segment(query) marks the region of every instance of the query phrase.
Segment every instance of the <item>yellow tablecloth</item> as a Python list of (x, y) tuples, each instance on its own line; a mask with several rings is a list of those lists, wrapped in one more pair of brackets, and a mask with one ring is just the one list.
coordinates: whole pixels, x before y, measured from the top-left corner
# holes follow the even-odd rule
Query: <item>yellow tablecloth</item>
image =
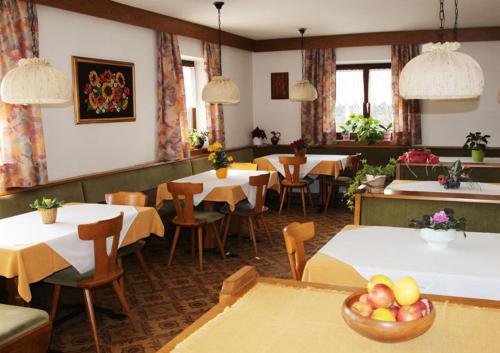
[[(318, 175), (324, 175), (338, 177), (342, 169), (341, 161), (321, 161), (307, 174)], [(258, 170), (277, 171), (276, 169), (270, 161), (264, 157), (259, 157), (254, 160), (254, 163), (258, 165)]]
[[(222, 186), (213, 188), (207, 195), (203, 200), (205, 201), (220, 202), (226, 202), (229, 206), (232, 211), (234, 210), (237, 203), (247, 198), (240, 185), (235, 186)], [(164, 200), (172, 200), (172, 195), (168, 191), (166, 182), (158, 186), (157, 191), (156, 200), (156, 204), (157, 208), (161, 207)], [(268, 187), (279, 190), (280, 183), (279, 182), (279, 178), (277, 172), (273, 172), (275, 173), (270, 173), (270, 178), (269, 182)]]
[[(18, 285), (18, 293), (25, 301), (30, 302), (32, 297), (29, 284), (39, 281), (48, 276), (58, 271), (70, 266), (70, 264), (45, 243), (40, 243), (19, 248), (11, 249), (0, 248), (0, 275), (9, 278), (13, 278), (17, 277)], [(130, 227), (122, 243), (122, 246), (130, 244), (140, 239), (148, 237), (152, 233), (162, 237), (164, 233), (164, 227), (160, 217), (154, 208), (148, 207), (136, 207), (138, 212), (137, 216)]]
[(301, 288), (263, 283), (258, 283), (240, 299), (178, 344), (172, 352), (179, 353), (226, 353), (243, 352), (262, 353), (266, 352), (281, 353), (328, 353), (332, 352), (347, 353), (464, 353), (478, 352), (485, 353), (495, 353), (499, 351), (500, 339), (498, 332), (500, 325), (500, 309), (485, 308), (434, 301), (436, 316), (433, 326), (423, 335), (407, 342), (387, 344), (373, 341), (361, 336), (348, 327), (341, 317), (341, 309), (343, 302), (349, 293), (329, 289)]
[(302, 281), (352, 287), (365, 287), (368, 281), (364, 278), (351, 266), (325, 254), (317, 253), (307, 261), (302, 277)]

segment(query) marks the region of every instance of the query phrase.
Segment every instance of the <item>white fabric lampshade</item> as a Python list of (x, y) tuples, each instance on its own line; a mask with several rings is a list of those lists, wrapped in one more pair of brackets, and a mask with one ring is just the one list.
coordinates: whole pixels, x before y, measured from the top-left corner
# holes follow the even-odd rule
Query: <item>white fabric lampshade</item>
[(223, 76), (214, 76), (211, 81), (207, 83), (203, 89), (202, 93), (202, 97), (203, 101), (210, 103), (217, 104), (235, 104), (240, 102), (240, 91), (238, 87), (230, 78)]
[(408, 62), (400, 73), (399, 89), (400, 94), (403, 98), (408, 99), (447, 100), (456, 99), (466, 99), (478, 97), (483, 93), (484, 83), (484, 77), (483, 72), (479, 64), (472, 57), (457, 51), (461, 45), (456, 42), (448, 42), (444, 43), (428, 43), (423, 46), (423, 52)]
[(68, 102), (71, 98), (71, 86), (69, 81), (62, 72), (54, 68), (45, 59), (33, 58), (19, 60), (17, 67), (7, 72), (1, 83), (0, 92), (1, 98), (4, 102), (12, 104), (58, 104)]
[(316, 100), (318, 96), (316, 88), (307, 80), (300, 80), (293, 85), (290, 90), (289, 99), (292, 101), (297, 102), (308, 101), (312, 101)]

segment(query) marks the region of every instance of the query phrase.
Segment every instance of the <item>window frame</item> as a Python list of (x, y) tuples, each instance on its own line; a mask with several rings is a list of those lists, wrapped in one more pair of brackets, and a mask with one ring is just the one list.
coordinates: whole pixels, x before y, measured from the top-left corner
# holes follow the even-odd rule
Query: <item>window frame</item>
[[(197, 112), (196, 107), (192, 107), (191, 110), (191, 127), (192, 129), (196, 129), (197, 127)], [(191, 60), (182, 59), (182, 67), (189, 67), (194, 69), (195, 67), (195, 61)]]

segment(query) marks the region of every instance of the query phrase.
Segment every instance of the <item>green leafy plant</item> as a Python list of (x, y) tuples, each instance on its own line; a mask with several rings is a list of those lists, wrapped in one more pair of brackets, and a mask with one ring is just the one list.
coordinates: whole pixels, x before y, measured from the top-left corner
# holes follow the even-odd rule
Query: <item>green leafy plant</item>
[(488, 139), (492, 137), (488, 134), (484, 135), (483, 136), (481, 132), (476, 132), (474, 133), (470, 132), (466, 137), (466, 141), (464, 145), (463, 146), (464, 149), (475, 150), (482, 150), (482, 151), (486, 150), (488, 142)]
[(344, 198), (346, 201), (348, 207), (352, 210), (354, 207), (355, 194), (366, 179), (366, 175), (384, 175), (390, 178), (395, 176), (397, 163), (396, 159), (391, 158), (388, 163), (384, 166), (374, 166), (367, 164), (366, 160), (361, 161), (363, 167), (359, 169), (355, 176), (352, 184), (348, 188), (344, 194)]
[(63, 206), (64, 201), (61, 201), (56, 198), (47, 198), (43, 197), (42, 200), (40, 200), (36, 199), (33, 203), (29, 205), (32, 209), (46, 209), (59, 208)]
[(410, 222), (409, 226), (415, 228), (421, 229), (424, 228), (428, 228), (436, 230), (447, 230), (452, 229), (464, 231), (466, 224), (466, 219), (463, 217), (456, 219), (454, 216), (454, 209), (446, 208), (437, 212), (432, 215), (423, 215), (421, 219), (417, 220), (413, 219)]
[(342, 125), (339, 127), (341, 131), (341, 133), (346, 134), (351, 132), (351, 126), (346, 125)]
[(372, 144), (379, 140), (383, 139), (384, 135), (383, 131), (380, 127), (380, 120), (372, 117), (366, 117), (362, 115), (358, 115), (352, 114), (346, 122), (345, 125), (351, 127), (352, 132), (355, 134), (355, 140), (358, 142), (365, 142), (368, 144)]
[(470, 174), (470, 168), (464, 168), (460, 160), (456, 160), (450, 167), (444, 168), (444, 174), (440, 174), (438, 177), (438, 181), (440, 185), (443, 185), (445, 189), (450, 189), (459, 188), (462, 181), (469, 181), (470, 179), (469, 172)]
[(194, 148), (202, 148), (205, 142), (208, 137), (209, 133), (208, 131), (202, 131), (195, 129), (189, 129), (188, 134), (189, 142), (191, 147)]
[(379, 124), (380, 129), (381, 129), (385, 132), (389, 132), (392, 128), (393, 124), (391, 123), (390, 123), (386, 126), (382, 124)]

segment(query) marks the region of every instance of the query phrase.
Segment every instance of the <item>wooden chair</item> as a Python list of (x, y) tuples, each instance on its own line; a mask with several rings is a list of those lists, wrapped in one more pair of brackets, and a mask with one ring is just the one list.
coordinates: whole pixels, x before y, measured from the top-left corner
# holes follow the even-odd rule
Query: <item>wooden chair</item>
[[(300, 189), (301, 195), (303, 214), (306, 218), (305, 190), (307, 192), (311, 205), (314, 209), (314, 204), (312, 199), (312, 195), (309, 186), (312, 180), (300, 179), (300, 166), (306, 163), (307, 159), (306, 157), (297, 157), (279, 156), (279, 162), (284, 165), (285, 178), (281, 181), (282, 193), (279, 211), (279, 216), (281, 214), (285, 199), (288, 192), (288, 209), (291, 202), (291, 196), (295, 188)], [(289, 169), (293, 166), (293, 170)]]
[(347, 188), (352, 184), (357, 173), (361, 166), (361, 153), (357, 153), (357, 154), (349, 156), (345, 167), (343, 173), (336, 178), (331, 177), (326, 179), (325, 182), (327, 186), (328, 193), (324, 211), (326, 213), (329, 205), (333, 201), (332, 198), (335, 194), (339, 186), (343, 186)]
[(243, 170), (247, 170), (256, 171), (258, 166), (257, 164), (251, 163), (240, 163), (234, 162), (236, 163), (232, 163), (230, 166), (231, 169)]
[(293, 279), (299, 281), (301, 280), (306, 262), (305, 258), (304, 241), (314, 238), (315, 232), (314, 222), (301, 223), (293, 222), (283, 229), (283, 233), (290, 266)]
[(168, 260), (168, 267), (170, 267), (179, 237), (181, 228), (189, 228), (191, 231), (192, 253), (194, 255), (195, 233), (197, 233), (198, 242), (199, 262), (200, 270), (203, 270), (203, 228), (206, 232), (208, 226), (210, 226), (220, 249), (223, 259), (225, 259), (224, 249), (220, 237), (219, 230), (215, 223), (222, 220), (224, 215), (218, 212), (204, 211), (194, 211), (194, 206), (193, 195), (203, 192), (203, 183), (183, 183), (169, 182), (166, 187), (172, 196), (176, 212), (176, 216), (172, 221), (176, 228), (172, 245)]
[(231, 220), (233, 215), (239, 217), (246, 218), (248, 223), (251, 237), (252, 238), (255, 256), (258, 254), (254, 222), (257, 227), (260, 221), (263, 228), (272, 246), (273, 244), (272, 238), (264, 218), (264, 214), (268, 211), (268, 207), (264, 205), (266, 197), (268, 184), (269, 184), (270, 173), (263, 174), (249, 177), (249, 184), (256, 188), (256, 199), (255, 206), (253, 206), (246, 200), (237, 204), (234, 212), (230, 212), (228, 207), (226, 208), (227, 218), (225, 226), (223, 241), (223, 247), (225, 245), (230, 226)]
[[(155, 290), (154, 281), (142, 254), (142, 250), (146, 243), (144, 240), (139, 240), (124, 247), (119, 248), (118, 253), (118, 262), (121, 268), (122, 266), (122, 257), (132, 254), (136, 254), (135, 255), (142, 270), (151, 286), (152, 290)], [(147, 203), (147, 196), (141, 192), (121, 192), (105, 194), (105, 200), (108, 205), (124, 205), (140, 207), (145, 207)], [(121, 281), (122, 289), (123, 287), (123, 276)]]
[[(54, 284), (54, 291), (50, 316), (53, 322), (57, 313), (57, 309), (62, 286), (78, 288), (83, 290), (86, 309), (92, 332), (96, 350), (99, 353), (100, 349), (93, 303), (92, 301), (91, 290), (107, 285), (111, 284), (124, 310), (135, 329), (135, 325), (132, 315), (121, 287), (119, 281), (123, 274), (123, 270), (117, 263), (117, 258), (119, 237), (123, 224), (123, 212), (120, 215), (114, 218), (90, 224), (84, 224), (78, 225), (78, 232), (80, 240), (93, 241), (94, 245), (95, 266), (93, 271), (82, 274), (72, 267), (62, 270), (44, 279), (44, 282)], [(109, 256), (107, 250), (107, 239), (112, 237), (112, 247)]]

